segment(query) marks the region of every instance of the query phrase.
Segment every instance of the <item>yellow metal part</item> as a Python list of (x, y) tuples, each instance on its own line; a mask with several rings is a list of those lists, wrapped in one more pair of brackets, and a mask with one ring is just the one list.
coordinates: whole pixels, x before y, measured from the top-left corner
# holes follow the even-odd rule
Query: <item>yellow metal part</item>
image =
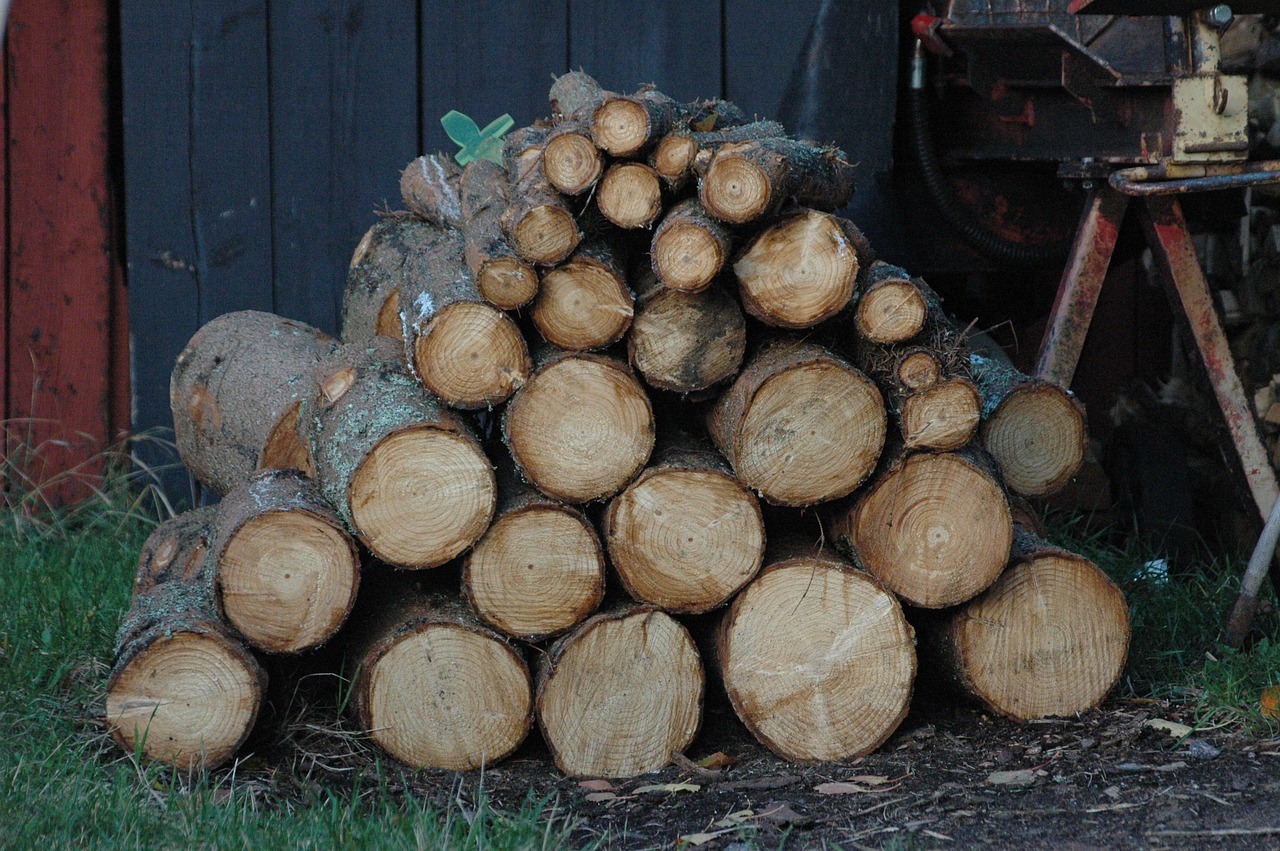
[(1246, 77), (1210, 73), (1181, 78), (1174, 81), (1173, 96), (1175, 127), (1173, 162), (1222, 162), (1245, 160), (1248, 154), (1248, 86)]

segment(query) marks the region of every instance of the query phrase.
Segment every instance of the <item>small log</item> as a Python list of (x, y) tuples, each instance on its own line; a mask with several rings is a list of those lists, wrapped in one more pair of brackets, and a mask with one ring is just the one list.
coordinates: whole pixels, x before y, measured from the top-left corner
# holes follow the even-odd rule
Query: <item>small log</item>
[(926, 296), (912, 277), (902, 269), (878, 260), (868, 267), (858, 285), (857, 304), (854, 314), (854, 325), (859, 335), (869, 341), (884, 344), (900, 343), (917, 337), (923, 330), (928, 316), (929, 306)]
[(545, 352), (529, 381), (514, 395), (503, 413), (503, 437), (524, 478), (548, 496), (571, 504), (611, 497), (638, 475), (650, 456), (654, 443), (653, 409), (643, 388), (625, 364), (600, 354)]
[(376, 337), (367, 342), (347, 344), (325, 363), (318, 376), (319, 392), (305, 403), (301, 421), (315, 458), (316, 477), (326, 498), (364, 545), (382, 560), (402, 568), (428, 568), (444, 564), (475, 542), (489, 525), (496, 499), (494, 471), (469, 426), (412, 378), (400, 360), (404, 350), (388, 338)]
[(791, 198), (800, 205), (826, 211), (838, 210), (848, 204), (853, 194), (853, 169), (839, 149), (820, 148), (807, 142), (786, 138), (763, 138), (723, 145), (714, 154), (699, 189), (699, 197), (710, 214), (731, 224), (743, 224), (758, 220), (776, 211)]
[(601, 104), (606, 96), (612, 96), (612, 92), (605, 92), (595, 79), (581, 71), (571, 71), (555, 78), (549, 92), (549, 100), (554, 118), (558, 121), (577, 118), (590, 118), (595, 109)]
[(1088, 443), (1087, 423), (1083, 406), (1070, 391), (1050, 382), (1029, 377), (1011, 367), (984, 356), (973, 354), (968, 359), (982, 396), (982, 423), (979, 434), (981, 442), (997, 461), (1009, 489), (1028, 497), (1048, 496), (1064, 487), (1079, 469), (1084, 459)]
[(731, 250), (731, 236), (727, 228), (709, 216), (696, 199), (688, 199), (669, 209), (654, 233), (651, 245), (652, 266), (655, 273), (665, 286), (678, 290), (696, 292), (706, 289), (722, 270)]
[(452, 157), (442, 153), (419, 156), (409, 163), (401, 173), (400, 188), (402, 199), (411, 212), (438, 228), (460, 228), (464, 221), (459, 184), (463, 170)]
[(634, 312), (634, 298), (628, 287), (622, 264), (611, 246), (602, 240), (584, 243), (567, 262), (545, 273), (541, 288), (532, 308), (532, 318), (543, 338), (561, 349), (580, 351), (604, 348), (621, 339), (631, 325)]
[(659, 141), (648, 158), (648, 162), (668, 189), (674, 192), (680, 192), (688, 183), (699, 148), (698, 142), (690, 131), (679, 130), (668, 134)]
[(910, 345), (881, 345), (860, 339), (856, 345), (858, 366), (875, 381), (884, 393), (889, 412), (897, 421), (905, 448), (950, 451), (966, 445), (976, 433), (981, 414), (981, 398), (975, 384), (965, 376), (945, 376), (943, 359), (930, 348)]
[(456, 597), (428, 594), (393, 582), (395, 595), (386, 592), (377, 597), (378, 606), (360, 610), (369, 616), (361, 634), (354, 637), (349, 650), (356, 673), (350, 703), (357, 722), (378, 748), (410, 767), (462, 771), (490, 767), (510, 755), (526, 737), (532, 724), (532, 690), (529, 669), (520, 652), (496, 633), (481, 624), (465, 604)]
[(766, 345), (748, 363), (729, 390), (722, 395), (708, 414), (709, 433), (740, 479), (774, 505), (803, 507), (835, 499), (853, 491), (874, 469), (886, 439), (886, 413), (879, 389), (852, 365), (818, 345), (782, 339)]
[(516, 255), (501, 227), (501, 220), (508, 204), (509, 181), (504, 168), (497, 163), (481, 159), (468, 164), (461, 177), (460, 190), (463, 219), (464, 259), (481, 296), (491, 304), (503, 310), (515, 310), (530, 302), (537, 293), (539, 281), (534, 268)]
[(559, 503), (522, 481), (513, 464), (498, 463), (498, 503), (493, 524), (463, 561), (463, 589), (479, 617), (499, 632), (528, 641), (538, 641), (567, 630), (584, 619), (599, 606), (604, 594), (604, 550), (593, 526), (579, 509)]
[(670, 131), (677, 118), (677, 103), (669, 97), (653, 89), (642, 89), (632, 96), (612, 95), (605, 98), (592, 114), (592, 133), (598, 147), (615, 157), (625, 158), (638, 154)]
[(862, 757), (882, 745), (907, 715), (916, 671), (915, 635), (897, 600), (870, 577), (829, 552), (794, 545), (770, 556), (769, 563), (724, 614), (717, 635), (717, 661), (731, 702), (740, 719), (760, 742), (783, 758), (797, 763)]
[(186, 466), (199, 481), (219, 493), (226, 493), (245, 481), (256, 470), (266, 468), (297, 468), (309, 473), (313, 465), (296, 429), (299, 402), (313, 390), (309, 380), (319, 361), (333, 351), (338, 342), (309, 325), (256, 311), (240, 311), (216, 317), (197, 331), (177, 358), (171, 378), (170, 395), (177, 447)]
[(639, 606), (594, 616), (554, 644), (539, 669), (535, 704), (538, 722), (557, 767), (567, 775), (581, 777), (628, 777), (662, 768), (691, 743), (700, 725), (705, 678), (700, 656), (687, 630), (670, 616), (650, 606)]
[(994, 463), (981, 452), (970, 447), (950, 454), (893, 452), (873, 481), (855, 498), (832, 509), (827, 527), (841, 550), (909, 604), (925, 608), (941, 608), (965, 602), (989, 587), (1006, 564), (1013, 535), (1011, 512)]
[(720, 606), (755, 576), (763, 560), (765, 540), (764, 523), (756, 497), (738, 481), (719, 454), (685, 439), (671, 442), (655, 453), (655, 461), (630, 485), (608, 504), (601, 527), (608, 546), (610, 559), (628, 593), (637, 601), (654, 604), (670, 612), (701, 613)]
[(1117, 682), (1123, 670), (1130, 637), (1128, 608), (1122, 592), (1097, 566), (1082, 556), (1060, 549), (1020, 527), (1015, 537), (1009, 567), (984, 594), (944, 616), (933, 628), (922, 629), (922, 643), (941, 659), (945, 672), (994, 713), (1017, 720), (1071, 716), (1099, 705)]
[(554, 188), (564, 194), (572, 196), (580, 195), (596, 185), (604, 171), (604, 159), (592, 138), (590, 123), (581, 120), (569, 119), (560, 122), (549, 132), (543, 154), (542, 165), (545, 177)]
[(629, 361), (650, 386), (682, 394), (702, 391), (737, 374), (741, 366), (746, 346), (746, 323), (737, 302), (724, 286), (713, 286), (694, 294), (661, 286), (650, 269), (643, 269), (638, 277), (638, 293), (635, 316), (627, 340)]
[(612, 165), (601, 180), (596, 197), (598, 209), (609, 221), (623, 229), (642, 229), (651, 227), (662, 213), (661, 183), (655, 171), (645, 164), (636, 162), (623, 162)]
[(208, 554), (210, 527), (216, 509), (206, 508), (183, 514), (159, 526), (148, 539), (141, 554), (133, 604), (120, 630), (115, 661), (106, 686), (106, 720), (113, 737), (126, 752), (171, 765), (183, 771), (214, 768), (230, 759), (245, 741), (257, 718), (266, 686), (266, 676), (252, 654), (218, 616), (211, 565)]
[(781, 124), (771, 121), (748, 122), (740, 112), (733, 117), (717, 112), (714, 128), (707, 128), (705, 119), (700, 120), (695, 114), (686, 129), (682, 127), (663, 137), (654, 148), (648, 160), (668, 188), (674, 192), (682, 191), (696, 171), (700, 153), (704, 161), (703, 174), (713, 152), (725, 144), (765, 138), (786, 136), (785, 128)]
[(502, 218), (502, 225), (512, 247), (520, 258), (533, 265), (553, 265), (562, 261), (574, 251), (581, 237), (574, 214), (561, 194), (548, 182), (542, 166), (542, 158), (548, 130), (544, 127), (533, 126), (516, 130), (507, 137), (504, 150), (504, 161), (511, 183), (508, 206)]
[(852, 297), (860, 265), (855, 245), (846, 235), (846, 222), (829, 214), (813, 210), (806, 210), (780, 220), (761, 232), (734, 265), (744, 309), (750, 314), (768, 325), (793, 329), (808, 328), (834, 316), (848, 305)]
[(382, 219), (365, 233), (353, 254), (344, 288), (341, 338), (343, 342), (365, 340), (376, 335), (403, 339), (397, 288), (398, 278), (389, 272), (404, 263), (404, 245), (401, 241), (387, 238), (387, 234), (395, 228), (395, 218)]

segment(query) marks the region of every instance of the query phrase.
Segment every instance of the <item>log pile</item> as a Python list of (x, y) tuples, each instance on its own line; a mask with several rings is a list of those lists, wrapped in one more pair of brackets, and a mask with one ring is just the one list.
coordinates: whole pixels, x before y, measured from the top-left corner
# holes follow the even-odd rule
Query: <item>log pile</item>
[[(1122, 596), (1094, 565), (1017, 531), (1009, 493), (1043, 495), (1069, 479), (1084, 439), (1083, 411), (1068, 393), (972, 357), (938, 297), (922, 280), (879, 260), (855, 225), (835, 213), (853, 194), (852, 170), (841, 151), (799, 140), (718, 100), (681, 104), (648, 87), (620, 96), (573, 72), (553, 84), (551, 118), (509, 135), (502, 164), (420, 156), (401, 175), (406, 211), (378, 221), (357, 247), (349, 272), (341, 342), (285, 319), (249, 312), (219, 317), (195, 336), (174, 369), (172, 402), (184, 459), (224, 501), (165, 523), (148, 542), (108, 692), (108, 720), (121, 744), (177, 766), (216, 765), (240, 747), (262, 700), (261, 654), (301, 652), (333, 638), (355, 672), (348, 712), (382, 750), (413, 767), (478, 768), (508, 756), (536, 725), (561, 771), (578, 776), (629, 776), (663, 767), (698, 734), (708, 673), (718, 678), (745, 727), (781, 757), (799, 762), (857, 757), (881, 745), (906, 715), (917, 673), (915, 610), (934, 612), (939, 627), (919, 633), (958, 682), (998, 713), (1021, 719), (1079, 712), (1100, 702), (1120, 673), (1129, 634)], [(686, 616), (708, 613), (719, 623), (700, 651)]]

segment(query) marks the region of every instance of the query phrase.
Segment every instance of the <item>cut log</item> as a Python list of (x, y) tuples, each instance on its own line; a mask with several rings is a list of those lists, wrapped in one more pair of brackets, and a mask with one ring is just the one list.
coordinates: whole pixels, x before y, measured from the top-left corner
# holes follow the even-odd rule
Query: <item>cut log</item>
[(552, 344), (565, 350), (582, 351), (604, 348), (621, 339), (631, 324), (634, 312), (634, 298), (628, 287), (623, 267), (611, 246), (601, 240), (583, 244), (567, 262), (545, 273), (540, 291), (532, 309), (532, 318), (543, 338)]
[(206, 558), (214, 509), (205, 508), (179, 516), (157, 527), (143, 547), (134, 602), (123, 623), (117, 643), (116, 660), (106, 686), (106, 720), (113, 737), (125, 751), (184, 770), (212, 769), (230, 759), (244, 742), (256, 721), (266, 686), (266, 675), (242, 642), (218, 617), (210, 559)]
[(609, 221), (623, 229), (639, 229), (651, 227), (662, 212), (661, 183), (655, 171), (645, 164), (634, 162), (626, 162), (613, 164), (605, 174), (598, 188), (596, 198), (598, 209)]
[(683, 394), (702, 391), (737, 374), (741, 366), (746, 346), (746, 323), (738, 304), (723, 285), (713, 286), (696, 293), (685, 292), (661, 286), (650, 270), (644, 269), (639, 276), (636, 312), (627, 341), (630, 362), (650, 386)]
[(315, 483), (293, 470), (262, 471), (222, 498), (210, 534), (210, 558), (216, 571), (219, 603), (226, 619), (253, 647), (277, 653), (298, 653), (321, 645), (339, 630), (354, 604), (360, 576), (360, 557), (340, 518), (321, 495)]
[(723, 268), (731, 249), (731, 236), (727, 228), (709, 216), (696, 199), (688, 199), (670, 208), (655, 231), (651, 245), (652, 269), (665, 286), (678, 290), (697, 292), (707, 288)]
[(676, 118), (677, 104), (669, 97), (653, 89), (643, 89), (632, 96), (610, 95), (592, 113), (592, 131), (596, 144), (612, 156), (625, 158), (638, 154), (670, 131)]
[(387, 218), (376, 224), (365, 233), (353, 254), (344, 288), (341, 339), (345, 342), (368, 339), (374, 335), (403, 339), (397, 288), (397, 277), (388, 273), (404, 262), (403, 245), (400, 241), (388, 239), (386, 233), (394, 228), (395, 218)]
[(459, 184), (463, 170), (452, 157), (442, 153), (419, 156), (409, 163), (402, 172), (400, 182), (402, 200), (411, 212), (440, 229), (461, 227), (464, 221)]
[(736, 598), (724, 616), (717, 635), (717, 660), (728, 694), (738, 716), (759, 741), (785, 759), (798, 763), (859, 757), (882, 745), (907, 715), (916, 671), (915, 635), (896, 599), (873, 579), (832, 554), (805, 546), (774, 556), (757, 578)]
[(764, 556), (765, 532), (763, 519), (755, 496), (735, 478), (725, 460), (712, 450), (699, 448), (691, 440), (681, 440), (663, 447), (637, 480), (608, 504), (602, 528), (612, 562), (631, 598), (674, 612), (700, 613), (720, 606), (755, 576)]
[(509, 402), (503, 415), (503, 436), (523, 476), (545, 494), (565, 502), (581, 503), (613, 496), (638, 474), (650, 456), (655, 441), (653, 409), (643, 388), (624, 363), (597, 354), (549, 352), (540, 357), (540, 364), (524, 387)]
[(535, 642), (566, 630), (583, 620), (600, 605), (604, 592), (605, 553), (594, 528), (580, 510), (548, 498), (522, 481), (511, 463), (498, 464), (499, 501), (493, 524), (463, 561), (463, 588), (480, 618), (502, 633)]
[(572, 196), (579, 195), (595, 186), (604, 171), (604, 159), (592, 138), (590, 124), (584, 121), (570, 119), (558, 123), (549, 133), (543, 154), (542, 165), (545, 177), (554, 188), (564, 194)]
[(773, 326), (794, 329), (808, 328), (834, 316), (848, 305), (853, 295), (859, 269), (859, 259), (853, 243), (845, 234), (845, 221), (829, 214), (813, 210), (807, 210), (782, 219), (759, 234), (733, 267), (738, 280), (744, 309), (759, 320)]
[(558, 768), (568, 775), (582, 777), (628, 777), (662, 768), (691, 743), (700, 725), (705, 676), (699, 654), (687, 630), (670, 616), (652, 607), (640, 606), (595, 616), (553, 645), (539, 671), (536, 704), (538, 722)]
[(501, 226), (501, 220), (508, 204), (509, 181), (505, 169), (497, 163), (481, 159), (470, 162), (461, 176), (460, 189), (463, 220), (464, 259), (481, 297), (502, 310), (514, 310), (530, 302), (537, 293), (539, 281), (534, 268), (518, 257), (511, 247)]
[(688, 183), (699, 148), (698, 142), (690, 131), (676, 131), (664, 136), (658, 143), (649, 157), (648, 162), (669, 190), (677, 192), (683, 189)]
[(302, 421), (316, 464), (316, 477), (326, 498), (364, 545), (380, 559), (402, 568), (427, 568), (444, 564), (476, 541), (489, 525), (496, 498), (493, 470), (469, 426), (412, 378), (399, 360), (404, 350), (388, 338), (376, 337), (367, 342), (347, 344), (325, 363), (318, 377), (319, 392), (305, 403)]
[(581, 237), (574, 214), (561, 194), (548, 182), (542, 166), (543, 151), (547, 135), (546, 127), (534, 126), (513, 131), (506, 139), (504, 154), (506, 169), (511, 181), (508, 206), (502, 218), (503, 229), (518, 256), (529, 263), (537, 265), (553, 265), (562, 261), (574, 251)]
[(650, 155), (649, 162), (667, 187), (674, 192), (683, 190), (692, 175), (699, 171), (697, 165), (701, 155), (704, 164), (700, 172), (704, 173), (714, 151), (725, 144), (764, 138), (783, 137), (787, 133), (782, 125), (772, 121), (759, 121), (748, 123), (740, 111), (735, 117), (718, 112), (713, 128), (706, 128), (707, 121), (694, 116), (686, 129), (680, 128), (663, 137)]
[(699, 195), (704, 206), (711, 215), (732, 224), (743, 224), (760, 219), (776, 211), (791, 198), (800, 205), (826, 211), (838, 210), (848, 204), (853, 194), (853, 168), (844, 158), (843, 152), (834, 148), (820, 148), (807, 142), (786, 138), (761, 138), (739, 143), (725, 144), (716, 151), (700, 184)]
[(481, 624), (460, 599), (397, 588), (397, 599), (386, 593), (378, 597), (379, 606), (366, 609), (370, 621), (352, 643), (353, 668), (358, 671), (352, 687), (351, 705), (356, 719), (375, 745), (397, 760), (415, 768), (435, 768), (457, 771), (487, 768), (504, 759), (526, 738), (532, 724), (532, 691), (529, 670), (519, 651), (496, 633)]
[(719, 399), (708, 415), (708, 429), (719, 450), (729, 459), (737, 476), (772, 504), (801, 508), (834, 499), (851, 493), (873, 470), (885, 442), (886, 413), (879, 389), (856, 368), (820, 346), (788, 340), (778, 340), (765, 346), (746, 366), (728, 391)]
[(1074, 715), (1098, 705), (1115, 685), (1123, 671), (1130, 635), (1128, 608), (1122, 593), (1101, 569), (1082, 556), (1055, 547), (1019, 527), (1009, 567), (984, 594), (944, 617), (939, 629), (923, 629), (922, 638), (943, 661), (948, 673), (992, 712), (1017, 720)]
[(557, 121), (578, 118), (590, 119), (593, 112), (603, 101), (606, 96), (612, 96), (613, 93), (604, 91), (595, 79), (581, 71), (571, 71), (555, 78), (549, 92), (549, 100), (553, 116)]
[(967, 448), (961, 452), (940, 454), (895, 452), (870, 485), (850, 503), (834, 508), (828, 526), (837, 546), (909, 604), (925, 608), (949, 607), (971, 599), (992, 584), (1007, 562), (1013, 532), (1010, 509), (993, 462), (978, 450)]
[(1087, 425), (1083, 406), (1071, 392), (1053, 383), (1029, 377), (988, 357), (972, 354), (969, 361), (983, 398), (980, 440), (999, 464), (1006, 483), (1012, 491), (1030, 497), (1048, 496), (1065, 486), (1083, 463), (1088, 442)]
[(312, 463), (296, 429), (299, 402), (313, 390), (309, 379), (322, 358), (332, 353), (338, 342), (308, 325), (258, 311), (242, 311), (220, 315), (199, 329), (178, 357), (171, 377), (170, 397), (177, 447), (186, 466), (201, 483), (220, 493), (227, 493), (261, 468), (295, 468), (310, 472)]
[(910, 275), (900, 268), (878, 260), (871, 264), (858, 284), (857, 305), (854, 314), (855, 328), (862, 337), (876, 343), (887, 344), (903, 342), (918, 336), (924, 328), (929, 308), (925, 294)]
[[(927, 347), (903, 345), (883, 345), (860, 340), (857, 345), (857, 364), (884, 392), (888, 410), (897, 422), (905, 448), (948, 452), (968, 444), (976, 432), (981, 415), (981, 397), (974, 383), (966, 377), (945, 377), (942, 357)], [(955, 359), (947, 357), (948, 365)]]

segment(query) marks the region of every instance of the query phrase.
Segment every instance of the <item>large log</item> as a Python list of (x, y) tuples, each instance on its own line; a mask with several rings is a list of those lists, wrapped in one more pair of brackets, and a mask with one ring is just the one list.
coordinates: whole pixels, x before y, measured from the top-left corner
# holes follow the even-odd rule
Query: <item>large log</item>
[(981, 451), (969, 447), (956, 453), (912, 453), (892, 451), (873, 481), (851, 501), (833, 508), (828, 527), (838, 547), (905, 601), (922, 608), (944, 608), (969, 600), (993, 583), (1007, 562), (1013, 531), (1010, 508), (993, 462)]
[(541, 288), (532, 308), (532, 318), (543, 338), (553, 345), (566, 350), (583, 351), (604, 348), (621, 339), (631, 324), (634, 311), (634, 298), (628, 286), (622, 262), (611, 245), (602, 240), (583, 243), (566, 262), (545, 273)]
[(463, 218), (464, 259), (481, 296), (501, 310), (514, 310), (530, 302), (537, 293), (539, 279), (533, 267), (517, 256), (501, 227), (501, 221), (509, 202), (509, 179), (505, 170), (500, 164), (481, 159), (468, 164), (460, 179), (460, 192)]
[(741, 366), (746, 346), (746, 323), (737, 302), (724, 286), (717, 285), (695, 293), (672, 289), (661, 285), (650, 269), (642, 269), (637, 276), (637, 298), (634, 318), (627, 339), (629, 361), (650, 386), (683, 394), (702, 391), (737, 374)]
[(133, 604), (119, 632), (115, 662), (106, 686), (106, 719), (114, 739), (127, 751), (186, 770), (215, 767), (234, 756), (256, 722), (267, 680), (258, 662), (235, 633), (218, 618), (214, 576), (207, 555), (214, 508), (206, 508), (183, 514), (159, 526), (146, 541), (140, 558)]
[(717, 636), (717, 661), (729, 696), (737, 714), (757, 739), (783, 758), (798, 762), (845, 759), (865, 755), (883, 743), (907, 715), (916, 669), (914, 633), (896, 599), (869, 576), (830, 553), (794, 545), (770, 554), (770, 563), (734, 601), (722, 619)]
[(298, 405), (312, 390), (310, 378), (318, 363), (333, 351), (338, 342), (310, 326), (258, 311), (241, 311), (218, 316), (198, 330), (178, 357), (171, 377), (170, 398), (178, 450), (186, 466), (201, 483), (220, 493), (227, 493), (261, 468), (297, 468), (308, 472), (312, 465), (305, 445), (297, 438)]
[(696, 199), (688, 199), (670, 208), (655, 231), (651, 244), (652, 269), (664, 285), (673, 289), (694, 292), (706, 289), (725, 266), (731, 247), (731, 235), (724, 225), (709, 216)]
[(662, 200), (661, 183), (655, 171), (645, 164), (636, 162), (622, 162), (611, 165), (601, 181), (596, 194), (597, 207), (602, 215), (619, 228), (628, 229), (650, 228), (662, 213)]
[(673, 612), (700, 613), (720, 606), (754, 577), (764, 559), (765, 525), (755, 496), (734, 477), (728, 465), (716, 452), (683, 438), (659, 447), (652, 464), (634, 482), (608, 504), (601, 527), (609, 549), (610, 560), (631, 597)]
[(802, 206), (828, 211), (840, 209), (849, 203), (854, 192), (853, 168), (844, 158), (843, 152), (834, 148), (821, 148), (810, 143), (776, 136), (723, 145), (714, 154), (699, 187), (699, 197), (710, 214), (732, 224), (743, 224), (758, 220), (780, 209), (791, 198)]
[(548, 182), (542, 166), (542, 158), (548, 130), (545, 126), (533, 126), (517, 130), (507, 137), (504, 150), (504, 161), (511, 183), (508, 207), (502, 218), (503, 229), (517, 255), (529, 263), (537, 265), (553, 265), (562, 261), (574, 251), (581, 237), (574, 214), (561, 194)]
[(709, 433), (740, 479), (773, 504), (801, 508), (841, 497), (853, 491), (874, 469), (883, 447), (886, 433), (885, 407), (878, 387), (846, 361), (820, 346), (781, 338), (765, 346), (747, 364), (729, 390), (722, 395), (708, 415)]
[(402, 363), (403, 348), (390, 338), (377, 337), (365, 342), (347, 344), (325, 363), (317, 378), (318, 392), (305, 403), (301, 420), (315, 460), (316, 477), (326, 498), (364, 545), (383, 561), (405, 568), (431, 568), (447, 562), (477, 540), (490, 523), (496, 496), (493, 469), (469, 426), (412, 378)]
[(538, 723), (558, 768), (568, 775), (590, 777), (629, 777), (664, 767), (691, 743), (700, 724), (705, 677), (699, 653), (687, 630), (673, 618), (649, 605), (598, 614), (554, 644), (540, 665), (535, 703)]

